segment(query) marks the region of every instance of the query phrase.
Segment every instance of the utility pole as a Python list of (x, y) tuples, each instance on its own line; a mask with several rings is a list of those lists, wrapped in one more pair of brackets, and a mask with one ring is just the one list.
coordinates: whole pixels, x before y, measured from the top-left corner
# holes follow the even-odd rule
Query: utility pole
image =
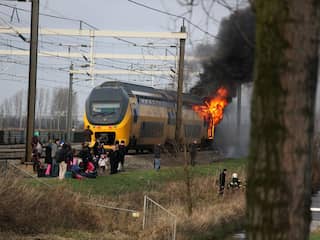
[[(180, 49), (179, 54), (178, 79), (177, 98), (176, 122), (175, 133), (175, 140), (178, 145), (182, 142), (181, 136), (182, 118), (182, 106), (183, 104), (182, 100), (183, 84), (184, 65), (185, 45), (185, 39), (180, 39)], [(185, 33), (186, 29), (183, 22), (183, 26), (181, 26), (181, 33)]]
[[(184, 68), (185, 43), (185, 39), (180, 39), (179, 57), (178, 70), (178, 77), (177, 100), (176, 120), (175, 133), (175, 139), (178, 152), (182, 143), (183, 144), (184, 160), (185, 162), (184, 169), (186, 188), (186, 198), (188, 210), (188, 216), (191, 216), (193, 207), (192, 201), (191, 190), (191, 178), (188, 161), (187, 154), (187, 148), (186, 143), (183, 138), (182, 131), (183, 122), (182, 121), (182, 114), (183, 100), (182, 96), (183, 92)], [(183, 22), (180, 32), (185, 34), (186, 30)]]
[(36, 89), (37, 67), (37, 61), (38, 39), (38, 35), (39, 13), (39, 0), (32, 0), (31, 7), (32, 5), (31, 20), (31, 35), (30, 46), (29, 69), (29, 76), (28, 99), (27, 125), (26, 144), (26, 148), (25, 161), (31, 162), (32, 154), (32, 147), (31, 145), (34, 132), (35, 105), (36, 99)]
[(68, 98), (68, 103), (67, 120), (67, 141), (70, 142), (71, 142), (71, 138), (72, 120), (72, 108), (73, 102), (72, 104), (73, 93), (72, 95), (73, 89), (73, 65), (72, 62), (70, 66), (69, 77), (69, 81)]

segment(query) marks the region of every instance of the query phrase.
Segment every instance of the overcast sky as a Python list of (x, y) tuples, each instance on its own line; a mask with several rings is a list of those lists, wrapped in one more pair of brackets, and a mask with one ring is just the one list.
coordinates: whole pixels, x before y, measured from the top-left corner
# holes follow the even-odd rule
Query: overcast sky
[[(101, 30), (144, 31), (179, 31), (182, 23), (181, 19), (145, 8), (126, 0), (53, 0), (40, 0), (40, 13), (61, 17), (81, 20)], [(192, 54), (197, 44), (202, 43), (214, 43), (214, 36), (218, 32), (219, 23), (222, 18), (230, 14), (226, 7), (216, 3), (211, 5), (212, 0), (194, 1), (199, 4), (190, 11), (190, 7), (182, 6), (175, 0), (141, 0), (137, 2), (162, 11), (185, 17), (194, 25), (186, 24), (188, 34), (187, 47), (188, 54)], [(153, 55), (176, 54), (176, 49), (169, 46), (176, 45), (178, 41), (155, 39), (124, 39), (120, 40), (108, 38), (95, 38), (95, 53), (111, 53)], [(0, 88), (1, 99), (11, 96), (20, 89), (27, 89), (28, 83), (28, 56), (6, 56), (0, 55), (0, 80), (4, 87)], [(38, 88), (54, 88), (58, 86), (67, 87), (69, 78), (68, 69), (72, 61), (77, 69), (86, 63), (84, 59), (71, 59), (52, 57), (39, 57), (38, 80), (37, 84)], [(149, 75), (133, 76), (125, 75), (117, 76), (95, 76), (95, 82), (85, 81), (91, 78), (84, 75), (75, 75), (75, 84), (74, 88), (80, 99), (80, 109), (92, 87), (108, 80), (118, 80), (132, 82), (139, 84), (150, 85), (152, 81), (155, 87), (162, 87), (171, 81), (169, 76), (154, 77)], [(0, 27), (30, 27), (30, 12), (22, 10), (30, 10), (30, 3), (24, 3), (13, 1), (0, 1)], [(90, 48), (75, 46), (82, 44), (90, 44), (89, 38), (77, 37), (45, 36), (39, 35), (39, 49), (45, 51), (68, 52), (68, 45), (72, 45), (70, 52), (79, 52), (86, 56), (90, 54)], [(96, 61), (96, 69), (148, 69), (163, 70), (177, 67), (174, 62), (155, 62), (105, 59)], [(79, 29), (79, 21), (40, 16), (40, 28), (58, 28)], [(28, 49), (28, 43), (24, 42), (15, 34), (0, 34), (0, 49), (18, 50), (16, 48)], [(138, 47), (147, 44), (158, 47)], [(210, 17), (204, 12), (210, 9)], [(7, 6), (18, 7), (17, 11)], [(83, 28), (91, 28), (83, 24)]]

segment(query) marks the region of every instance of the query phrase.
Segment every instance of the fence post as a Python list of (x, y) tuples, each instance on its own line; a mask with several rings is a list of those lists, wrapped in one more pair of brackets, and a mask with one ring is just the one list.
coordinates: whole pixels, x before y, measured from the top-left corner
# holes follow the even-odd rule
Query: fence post
[(176, 218), (174, 218), (173, 232), (173, 238), (171, 239), (175, 240), (176, 238)]
[(143, 215), (143, 224), (142, 229), (144, 230), (145, 229), (146, 217), (146, 209), (147, 197), (145, 194), (144, 198), (144, 202)]

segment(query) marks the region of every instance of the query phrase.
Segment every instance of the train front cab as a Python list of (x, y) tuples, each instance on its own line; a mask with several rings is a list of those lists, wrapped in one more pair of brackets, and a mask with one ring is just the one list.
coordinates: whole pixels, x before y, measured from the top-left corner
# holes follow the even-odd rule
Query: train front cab
[(117, 139), (120, 143), (121, 140), (125, 141), (126, 146), (129, 142), (129, 139), (128, 132), (130, 132), (131, 126), (131, 112), (129, 108), (128, 108), (127, 112), (124, 118), (119, 124), (111, 125), (94, 125), (89, 123), (85, 114), (84, 120), (84, 125), (87, 126), (89, 125), (93, 133), (91, 138), (90, 147), (94, 147), (93, 146), (97, 139), (100, 139), (100, 142), (104, 143), (104, 147), (107, 149), (110, 149)]
[[(91, 139), (90, 146), (91, 148), (98, 139), (103, 143), (106, 149), (110, 149), (117, 139), (120, 143), (121, 140), (125, 141), (126, 146), (129, 142), (129, 134), (131, 130), (132, 115), (131, 110), (129, 103), (129, 99), (125, 93), (120, 89), (107, 89), (102, 89), (100, 94), (98, 90), (94, 91), (96, 92), (91, 93), (86, 103), (86, 112), (84, 116), (84, 127), (89, 126), (93, 133)], [(112, 108), (119, 107), (115, 110), (109, 110)]]

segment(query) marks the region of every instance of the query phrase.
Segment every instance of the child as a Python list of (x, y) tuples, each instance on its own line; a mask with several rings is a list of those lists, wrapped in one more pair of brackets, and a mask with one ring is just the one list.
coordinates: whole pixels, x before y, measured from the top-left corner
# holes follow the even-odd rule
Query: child
[(106, 165), (108, 161), (108, 159), (105, 154), (101, 154), (98, 164), (100, 169), (102, 170), (100, 171), (104, 174), (106, 169)]

